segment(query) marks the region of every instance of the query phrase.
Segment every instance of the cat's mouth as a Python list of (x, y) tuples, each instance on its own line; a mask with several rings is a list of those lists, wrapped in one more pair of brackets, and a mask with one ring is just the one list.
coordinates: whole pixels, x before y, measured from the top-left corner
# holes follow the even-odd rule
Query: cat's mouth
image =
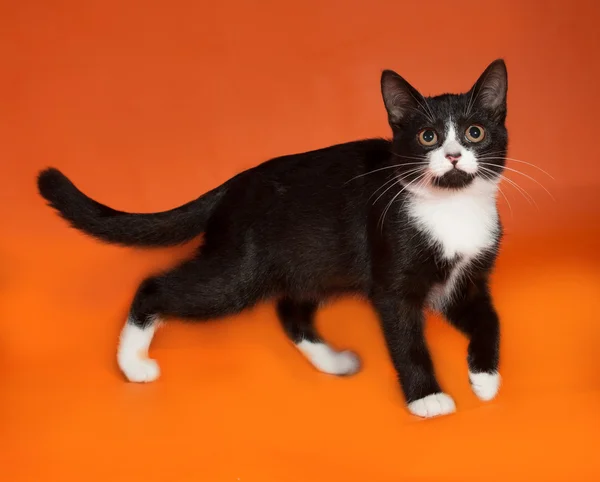
[(455, 168), (440, 176), (434, 176), (431, 181), (431, 184), (436, 187), (447, 189), (461, 189), (471, 184), (475, 178), (474, 174), (467, 173), (459, 169)]

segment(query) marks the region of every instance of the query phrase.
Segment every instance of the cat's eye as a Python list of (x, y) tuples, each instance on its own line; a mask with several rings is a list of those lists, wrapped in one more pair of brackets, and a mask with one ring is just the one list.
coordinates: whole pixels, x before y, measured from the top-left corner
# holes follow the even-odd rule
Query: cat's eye
[(419, 132), (418, 137), (420, 144), (427, 147), (431, 147), (437, 143), (438, 139), (437, 133), (432, 129), (424, 129)]
[(485, 137), (485, 131), (483, 127), (475, 124), (468, 127), (465, 133), (467, 140), (473, 143), (477, 143), (482, 141)]

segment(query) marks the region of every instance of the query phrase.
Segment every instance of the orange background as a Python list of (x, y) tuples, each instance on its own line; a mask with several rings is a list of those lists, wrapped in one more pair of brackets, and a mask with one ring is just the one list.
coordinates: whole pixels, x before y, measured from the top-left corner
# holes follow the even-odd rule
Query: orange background
[[(600, 110), (598, 21), (600, 8), (595, 1), (305, 1), (25, 1), (0, 3), (0, 16), (0, 402), (0, 474), (5, 481), (157, 480), (258, 482), (448, 480), (599, 480), (600, 384), (598, 297), (600, 291), (598, 114)], [(169, 324), (157, 336), (150, 353), (162, 364), (162, 379), (147, 386), (124, 382), (115, 364), (116, 341), (137, 284), (156, 269), (172, 265), (192, 248), (139, 251), (102, 245), (70, 229), (44, 205), (35, 188), (36, 171), (51, 164), (60, 168), (89, 195), (120, 209), (143, 211), (166, 210), (193, 198), (240, 171), (271, 157), (389, 132), (379, 90), (380, 70), (392, 67), (427, 95), (467, 90), (490, 61), (504, 56), (509, 70), (510, 156), (536, 164), (554, 176), (554, 180), (526, 164), (508, 163), (544, 184), (556, 200), (522, 174), (506, 172), (536, 200), (537, 209), (507, 182), (501, 186), (513, 208), (499, 201), (507, 233), (492, 286), (502, 321), (502, 388), (497, 399), (486, 405), (475, 398), (468, 385), (464, 337), (435, 317), (428, 322), (427, 334), (442, 385), (457, 400), (457, 414), (425, 422), (408, 415), (374, 315), (365, 302), (342, 300), (320, 311), (319, 323), (325, 336), (337, 346), (356, 349), (364, 360), (362, 373), (342, 380), (315, 372), (286, 339), (269, 304), (228, 320), (200, 325)]]

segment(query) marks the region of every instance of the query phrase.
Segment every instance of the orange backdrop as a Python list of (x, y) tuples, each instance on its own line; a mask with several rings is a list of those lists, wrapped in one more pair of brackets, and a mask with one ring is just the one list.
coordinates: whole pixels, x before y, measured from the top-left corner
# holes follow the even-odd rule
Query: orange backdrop
[[(36, 1), (0, 2), (0, 473), (5, 481), (157, 480), (257, 482), (447, 480), (599, 480), (600, 382), (598, 296), (600, 290), (598, 113), (600, 109), (598, 27), (600, 4), (593, 1), (516, 0), (423, 2), (338, 0), (270, 1)], [(457, 414), (424, 422), (408, 415), (373, 312), (363, 302), (343, 300), (321, 310), (318, 321), (324, 334), (337, 346), (357, 349), (364, 362), (363, 372), (352, 378), (337, 379), (316, 372), (286, 340), (270, 304), (221, 322), (198, 325), (170, 324), (159, 333), (151, 351), (161, 364), (163, 376), (157, 383), (142, 386), (124, 382), (115, 364), (116, 341), (137, 283), (153, 271), (173, 264), (193, 247), (144, 252), (101, 245), (70, 229), (37, 196), (34, 179), (39, 168), (58, 166), (88, 194), (117, 208), (136, 211), (164, 210), (180, 204), (267, 158), (369, 136), (389, 135), (378, 85), (382, 68), (393, 68), (426, 94), (467, 90), (491, 60), (504, 56), (509, 70), (510, 157), (539, 165), (556, 179), (528, 165), (509, 161), (508, 177), (528, 192), (534, 202), (505, 182), (500, 205), (507, 233), (492, 287), (502, 319), (502, 388), (497, 400), (484, 405), (471, 393), (466, 374), (466, 339), (436, 317), (429, 320), (427, 333), (441, 382), (457, 403)], [(555, 200), (527, 176), (546, 186)]]

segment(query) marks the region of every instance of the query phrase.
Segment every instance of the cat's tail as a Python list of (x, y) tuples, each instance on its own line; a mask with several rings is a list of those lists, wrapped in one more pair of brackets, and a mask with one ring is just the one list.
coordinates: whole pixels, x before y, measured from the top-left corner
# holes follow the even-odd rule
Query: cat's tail
[(39, 173), (37, 183), (39, 192), (60, 215), (71, 224), (71, 226), (105, 242), (128, 246), (152, 247), (176, 245), (192, 239), (202, 233), (213, 210), (225, 192), (227, 183), (186, 204), (171, 210), (157, 213), (129, 213), (115, 210), (92, 199), (83, 193), (64, 175), (58, 169), (48, 168)]

